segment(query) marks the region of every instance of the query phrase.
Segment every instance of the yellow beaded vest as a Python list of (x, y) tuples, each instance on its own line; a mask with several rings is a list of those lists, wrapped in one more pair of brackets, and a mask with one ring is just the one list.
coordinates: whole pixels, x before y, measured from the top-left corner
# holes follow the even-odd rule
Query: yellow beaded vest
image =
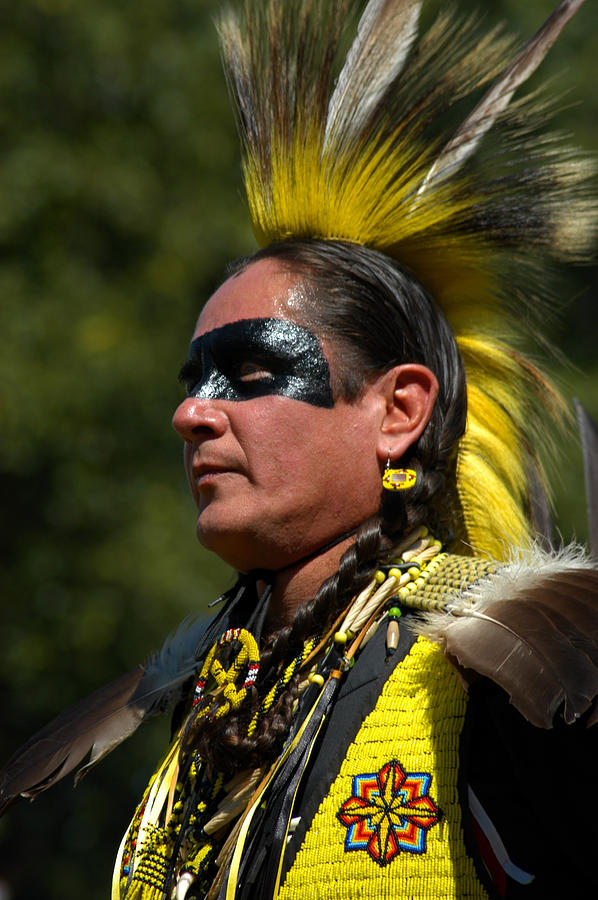
[(396, 667), (373, 710), (349, 748), (337, 778), (321, 805), (279, 895), (282, 900), (303, 900), (307, 893), (318, 900), (336, 900), (339, 896), (355, 898), (487, 898), (464, 844), (457, 784), (459, 765), (458, 748), (468, 698), (454, 670), (436, 646), (420, 636), (405, 660)]

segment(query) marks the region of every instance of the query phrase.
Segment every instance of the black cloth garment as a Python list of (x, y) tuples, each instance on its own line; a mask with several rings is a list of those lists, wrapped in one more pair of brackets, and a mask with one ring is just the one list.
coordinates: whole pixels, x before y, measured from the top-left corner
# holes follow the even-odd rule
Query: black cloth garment
[[(594, 856), (598, 848), (598, 781), (595, 774), (598, 755), (598, 727), (586, 728), (585, 715), (573, 725), (567, 725), (559, 718), (552, 729), (539, 729), (528, 723), (510, 703), (507, 695), (493, 683), (484, 678), (472, 686), (461, 747), (462, 797), (467, 783), (471, 786), (499, 833), (513, 863), (535, 876), (530, 885), (522, 885), (507, 877), (505, 897), (537, 900), (570, 895), (589, 897), (598, 896), (598, 874)], [(479, 863), (479, 849), (472, 834), (470, 816), (463, 816), (468, 849)]]

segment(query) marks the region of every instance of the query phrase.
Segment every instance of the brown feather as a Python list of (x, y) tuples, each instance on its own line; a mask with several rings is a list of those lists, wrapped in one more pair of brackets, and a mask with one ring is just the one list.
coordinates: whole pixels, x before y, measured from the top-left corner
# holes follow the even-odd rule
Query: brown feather
[[(98, 760), (136, 729), (143, 716), (141, 708), (129, 704), (144, 674), (144, 667), (138, 667), (98, 690), (62, 713), (35, 735), (11, 758), (0, 776), (0, 815), (20, 796), (33, 798), (73, 770), (93, 747), (93, 761)], [(99, 749), (94, 748), (97, 740)]]
[(557, 8), (536, 33), (524, 46), (513, 62), (509, 64), (480, 102), (462, 124), (436, 160), (425, 181), (420, 192), (432, 183), (442, 180), (457, 171), (471, 157), (480, 141), (490, 129), (497, 118), (507, 107), (515, 90), (529, 78), (540, 64), (564, 27), (586, 0), (563, 0)]
[[(465, 599), (451, 607), (441, 626), (435, 619), (436, 631), (435, 638), (441, 641), (447, 654), (460, 668), (492, 679), (510, 695), (512, 704), (535, 726), (550, 728), (557, 713), (569, 724), (592, 708), (598, 692), (598, 571), (589, 567), (572, 568), (557, 572), (551, 567), (532, 582), (527, 572), (522, 589), (499, 572), (488, 580), (489, 589), (485, 597), (483, 586), (476, 589), (472, 603)], [(497, 586), (502, 577), (506, 584)], [(513, 592), (507, 595), (510, 583)]]
[(0, 815), (20, 797), (34, 798), (68, 774), (90, 753), (89, 761), (76, 773), (76, 782), (92, 767), (135, 731), (144, 719), (167, 710), (180, 698), (183, 687), (197, 666), (198, 641), (203, 637), (209, 641), (221, 618), (217, 616), (207, 632), (205, 621), (186, 619), (165, 642), (162, 648), (143, 666), (139, 666), (99, 689), (60, 714), (19, 749), (0, 773)]
[(360, 20), (357, 35), (350, 49), (338, 79), (328, 107), (324, 144), (325, 150), (330, 143), (338, 152), (343, 145), (348, 146), (363, 128), (363, 124), (379, 106), (385, 92), (396, 79), (404, 66), (417, 35), (417, 27), (422, 0), (370, 0)]

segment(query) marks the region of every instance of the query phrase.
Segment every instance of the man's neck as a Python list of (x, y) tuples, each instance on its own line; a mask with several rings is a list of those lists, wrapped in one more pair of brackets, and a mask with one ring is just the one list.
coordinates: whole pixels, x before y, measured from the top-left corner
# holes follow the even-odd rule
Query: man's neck
[(272, 596), (266, 625), (267, 631), (272, 632), (292, 623), (298, 607), (313, 598), (324, 581), (336, 572), (342, 555), (355, 540), (355, 536), (352, 534), (339, 543), (325, 550), (314, 557), (304, 561), (300, 561), (277, 574), (273, 583)]

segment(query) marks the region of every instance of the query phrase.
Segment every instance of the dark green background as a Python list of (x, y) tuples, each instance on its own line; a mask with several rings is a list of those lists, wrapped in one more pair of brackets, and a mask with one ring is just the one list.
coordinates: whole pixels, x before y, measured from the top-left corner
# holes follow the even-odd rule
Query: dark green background
[[(2, 619), (0, 662), (3, 718), (0, 751), (3, 759), (61, 708), (145, 658), (183, 616), (204, 606), (233, 576), (199, 549), (194, 538), (194, 513), (182, 472), (180, 442), (168, 423), (180, 394), (176, 379), (197, 313), (221, 275), (225, 262), (254, 248), (243, 208), (237, 147), (212, 25), (216, 2), (181, 0), (23, 0), (0, 8), (0, 486), (2, 498)], [(166, 721), (147, 726), (73, 791), (70, 779), (30, 806), (23, 802), (0, 821), (1, 900), (97, 900), (108, 897), (112, 860), (121, 835), (168, 734)], [(595, 312), (596, 270), (588, 269), (565, 275), (558, 288), (564, 311), (551, 325), (553, 340), (578, 367), (555, 366), (568, 395), (576, 392), (598, 415)], [(585, 149), (596, 148), (596, 8), (588, 4), (574, 20), (541, 71), (572, 92), (561, 123)], [(554, 471), (563, 533), (583, 536), (585, 528), (577, 447), (571, 434), (566, 461)], [(487, 22), (504, 18), (529, 35), (550, 12), (550, 2), (493, 2)]]

